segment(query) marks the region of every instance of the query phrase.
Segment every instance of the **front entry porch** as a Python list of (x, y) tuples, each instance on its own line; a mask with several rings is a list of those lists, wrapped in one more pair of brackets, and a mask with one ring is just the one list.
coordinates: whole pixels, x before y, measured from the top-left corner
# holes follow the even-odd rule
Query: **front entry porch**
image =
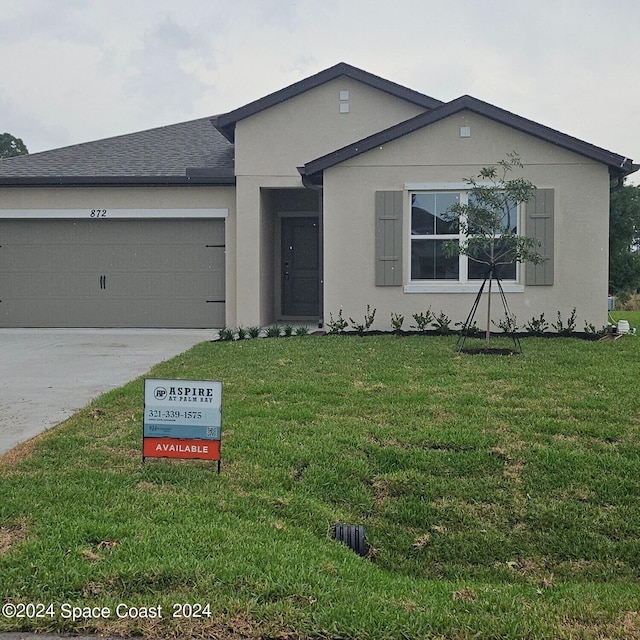
[(270, 231), (267, 242), (270, 246), (266, 253), (271, 256), (270, 281), (265, 283), (271, 302), (272, 322), (295, 322), (322, 324), (322, 220), (320, 210), (320, 198), (317, 192), (306, 189), (262, 189), (263, 217)]

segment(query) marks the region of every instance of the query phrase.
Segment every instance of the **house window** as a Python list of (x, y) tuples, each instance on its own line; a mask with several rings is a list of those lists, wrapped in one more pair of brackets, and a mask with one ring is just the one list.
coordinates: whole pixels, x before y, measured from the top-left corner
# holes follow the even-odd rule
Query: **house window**
[[(424, 192), (411, 194), (411, 282), (435, 282), (464, 283), (483, 280), (487, 273), (487, 263), (490, 259), (488, 249), (482, 249), (473, 256), (448, 256), (444, 247), (447, 242), (464, 242), (465, 237), (460, 233), (453, 222), (447, 221), (446, 212), (455, 204), (469, 204), (469, 193), (464, 191), (453, 192)], [(496, 275), (502, 280), (515, 282), (517, 278), (517, 265), (515, 261), (498, 265)], [(505, 214), (503, 228), (513, 233), (518, 233), (518, 211), (515, 205)], [(500, 248), (499, 237), (496, 242), (496, 248)]]
[(459, 258), (447, 256), (444, 251), (444, 246), (447, 241), (459, 239), (452, 223), (446, 221), (444, 216), (450, 207), (460, 202), (460, 193), (419, 193), (411, 195), (411, 280), (460, 280)]

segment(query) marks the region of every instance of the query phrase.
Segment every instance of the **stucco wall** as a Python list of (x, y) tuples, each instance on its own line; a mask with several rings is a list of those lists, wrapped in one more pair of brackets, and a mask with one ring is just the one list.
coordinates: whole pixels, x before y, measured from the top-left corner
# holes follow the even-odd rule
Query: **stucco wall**
[[(553, 188), (555, 192), (555, 277), (553, 286), (527, 286), (521, 291), (508, 294), (509, 305), (521, 325), (544, 312), (546, 320), (555, 321), (558, 310), (565, 320), (576, 306), (579, 330), (583, 330), (585, 320), (600, 327), (607, 321), (608, 237), (609, 181), (607, 167), (469, 112), (463, 112), (352, 159), (324, 173), (325, 319), (343, 309), (344, 316), (363, 317), (367, 304), (377, 309), (376, 328), (389, 329), (391, 312), (405, 314), (407, 328), (412, 314), (430, 309), (437, 313), (442, 310), (455, 322), (463, 322), (476, 295), (472, 293), (406, 293), (403, 286), (377, 287), (374, 281), (374, 244), (375, 236), (374, 197), (377, 190), (403, 191), (403, 274), (405, 286), (409, 282), (410, 230), (410, 199), (404, 183), (461, 183), (468, 177), (477, 175), (480, 168), (496, 162), (515, 149), (525, 165), (522, 175), (540, 188)], [(460, 126), (471, 127), (471, 137), (460, 138)], [(484, 308), (481, 304), (477, 317), (479, 326), (483, 326)], [(496, 295), (494, 308), (502, 306)], [(524, 283), (523, 268), (519, 283)]]
[(231, 214), (235, 207), (235, 191), (233, 187), (79, 187), (44, 188), (3, 188), (0, 209), (6, 210), (19, 209), (64, 209), (99, 208), (142, 209), (227, 208)]
[[(404, 101), (347, 77), (341, 77), (317, 87), (278, 105), (239, 122), (236, 127), (236, 175), (294, 176), (299, 179), (296, 167), (423, 112), (423, 108)], [(341, 102), (349, 103), (349, 113), (340, 113), (340, 91), (349, 91), (349, 99)]]

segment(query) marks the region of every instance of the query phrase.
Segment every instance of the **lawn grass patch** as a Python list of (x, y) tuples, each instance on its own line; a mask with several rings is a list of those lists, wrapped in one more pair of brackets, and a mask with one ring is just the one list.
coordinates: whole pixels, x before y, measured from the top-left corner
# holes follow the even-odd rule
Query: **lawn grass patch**
[[(637, 614), (640, 595), (640, 400), (636, 380), (640, 345), (633, 335), (609, 342), (539, 338), (523, 339), (524, 354), (508, 356), (456, 354), (455, 336), (333, 336), (204, 343), (152, 370), (149, 377), (223, 380), (222, 474), (210, 462), (153, 460), (141, 463), (142, 379), (104, 395), (68, 421), (3, 460), (0, 475), (0, 602), (72, 603), (77, 606), (163, 606), (163, 619), (65, 619), (59, 614), (34, 620), (0, 617), (0, 630), (90, 631), (151, 637), (234, 637), (453, 638), (640, 638)], [(364, 523), (371, 552), (365, 560), (330, 537), (337, 522)], [(172, 603), (208, 603), (211, 617), (171, 619)]]

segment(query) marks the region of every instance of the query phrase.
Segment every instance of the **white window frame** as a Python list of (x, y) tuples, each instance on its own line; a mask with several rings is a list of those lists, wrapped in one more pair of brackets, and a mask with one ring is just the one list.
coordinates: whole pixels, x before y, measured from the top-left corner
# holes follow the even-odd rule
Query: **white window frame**
[[(460, 234), (443, 236), (411, 236), (411, 200), (412, 195), (422, 193), (459, 193), (461, 204), (467, 204), (470, 190), (468, 183), (405, 183), (406, 222), (405, 228), (409, 230), (405, 234), (406, 252), (406, 272), (408, 276), (408, 281), (404, 288), (404, 293), (478, 293), (481, 281), (468, 279), (468, 258), (462, 254), (459, 258), (459, 280), (411, 280), (412, 240), (427, 239), (458, 239)], [(520, 281), (523, 271), (520, 263), (516, 263), (516, 280), (501, 280), (502, 287), (505, 293), (520, 293), (524, 291), (524, 286)], [(520, 231), (522, 227), (522, 207), (518, 204), (517, 217), (517, 227)]]

